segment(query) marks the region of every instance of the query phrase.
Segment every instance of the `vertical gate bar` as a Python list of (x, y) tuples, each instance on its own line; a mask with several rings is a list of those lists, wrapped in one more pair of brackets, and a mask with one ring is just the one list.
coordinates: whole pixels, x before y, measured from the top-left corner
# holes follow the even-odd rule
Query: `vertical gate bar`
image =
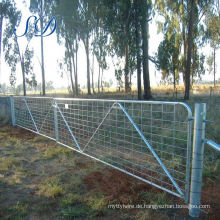
[(57, 110), (57, 105), (55, 101), (54, 102), (54, 119), (55, 133), (55, 138), (58, 143), (59, 140), (58, 125)]
[(206, 104), (204, 103), (195, 103), (194, 128), (193, 144), (192, 163), (191, 184), (190, 192), (190, 196), (189, 215), (192, 217), (199, 217), (200, 213), (200, 207), (199, 209), (201, 198), (202, 176), (203, 168), (204, 150), (204, 146), (205, 130), (206, 108)]
[(12, 96), (10, 96), (10, 106), (11, 116), (11, 120), (12, 126), (15, 126), (15, 118), (14, 103), (14, 97)]
[(192, 137), (192, 122), (193, 122), (192, 118), (192, 114), (190, 113), (188, 113), (188, 121), (187, 130), (188, 130), (187, 137), (187, 153), (186, 170), (186, 177), (185, 181), (186, 179), (185, 190), (185, 201), (187, 205), (189, 202), (189, 198), (190, 182), (190, 175), (191, 161), (192, 145), (191, 141)]

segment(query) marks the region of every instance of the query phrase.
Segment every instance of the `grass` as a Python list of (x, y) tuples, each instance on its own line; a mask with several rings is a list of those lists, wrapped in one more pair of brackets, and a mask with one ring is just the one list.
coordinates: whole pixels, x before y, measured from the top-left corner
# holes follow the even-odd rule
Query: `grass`
[(43, 156), (45, 159), (49, 159), (60, 156), (65, 155), (67, 156), (73, 153), (72, 152), (70, 149), (59, 146), (52, 146), (50, 147), (49, 147), (44, 151)]
[(10, 169), (14, 170), (18, 170), (18, 171), (23, 168), (23, 164), (22, 161), (21, 161), (17, 158), (10, 156), (8, 157), (4, 157), (0, 158), (0, 164), (1, 170), (6, 170)]
[(55, 178), (49, 178), (44, 181), (44, 182), (40, 184), (39, 189), (39, 193), (42, 197), (43, 196), (51, 198), (55, 198), (64, 194), (65, 191), (64, 190), (61, 183), (59, 183), (59, 181)]
[(29, 207), (27, 203), (23, 203), (18, 201), (16, 204), (10, 207), (5, 209), (3, 213), (0, 212), (0, 218), (2, 215), (2, 219), (20, 220), (24, 219), (28, 214), (28, 209)]

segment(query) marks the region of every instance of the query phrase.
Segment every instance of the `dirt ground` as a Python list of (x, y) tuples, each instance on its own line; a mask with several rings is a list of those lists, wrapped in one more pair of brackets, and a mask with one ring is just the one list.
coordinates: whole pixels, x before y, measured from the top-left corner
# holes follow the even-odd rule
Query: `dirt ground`
[[(57, 144), (53, 141), (17, 127), (3, 126), (0, 129), (0, 219), (39, 219), (41, 220), (56, 219), (137, 219), (141, 220), (148, 219), (156, 220), (177, 219), (190, 219), (187, 217), (188, 209), (162, 209), (156, 210), (152, 209), (122, 208), (109, 208), (109, 205), (124, 204), (150, 204), (154, 205), (177, 204), (184, 204), (182, 201), (168, 194), (135, 179), (119, 171), (110, 168), (89, 158)], [(216, 186), (216, 181), (210, 178), (204, 180), (209, 183), (204, 189), (203, 200), (203, 204), (209, 204), (211, 208), (208, 215), (202, 215), (201, 219), (217, 219), (220, 214), (219, 206), (220, 188)]]

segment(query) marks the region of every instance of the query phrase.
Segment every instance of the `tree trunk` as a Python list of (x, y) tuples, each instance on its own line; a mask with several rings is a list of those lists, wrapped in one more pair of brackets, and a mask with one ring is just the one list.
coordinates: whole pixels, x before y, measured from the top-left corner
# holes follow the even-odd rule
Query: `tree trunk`
[(93, 94), (95, 94), (94, 81), (94, 54), (93, 52), (92, 66), (92, 84)]
[(75, 87), (77, 97), (79, 93), (78, 84), (78, 42), (76, 38), (76, 52), (75, 50), (76, 56), (75, 55), (76, 59), (76, 63), (75, 66), (76, 64), (75, 78)]
[(193, 32), (194, 18), (195, 4), (195, 0), (190, 0), (190, 11), (189, 15), (188, 32), (188, 37), (187, 41), (188, 45), (187, 52), (187, 58), (186, 69), (185, 78), (186, 82), (185, 87), (185, 94), (184, 98), (185, 100), (189, 100), (190, 90), (190, 83), (191, 65), (192, 50), (193, 40)]
[(17, 45), (19, 58), (20, 60), (22, 73), (23, 85), (23, 95), (26, 96), (26, 85), (25, 72), (24, 61), (24, 57), (22, 53), (21, 55), (20, 49), (17, 38), (16, 36), (15, 41)]
[(45, 76), (44, 61), (44, 53), (43, 38), (42, 34), (43, 32), (43, 0), (41, 0), (41, 16), (40, 20), (41, 32), (41, 61), (42, 77), (42, 93), (44, 97), (46, 95), (45, 86)]
[(90, 67), (89, 52), (89, 39), (88, 32), (86, 36), (85, 48), (86, 52), (87, 64), (87, 83), (88, 95), (91, 95), (90, 80)]
[(98, 79), (98, 93), (100, 93), (100, 64), (99, 66)]
[(174, 93), (176, 90), (176, 75), (175, 72), (176, 74), (174, 64), (175, 60), (174, 62), (174, 56), (172, 56), (172, 69), (173, 75), (173, 79)]
[(23, 85), (23, 95), (26, 96), (26, 82), (25, 75), (24, 62), (24, 58), (22, 54), (21, 61), (21, 67), (22, 71)]
[(101, 68), (102, 73), (101, 78), (101, 83), (102, 93), (104, 91), (103, 84), (103, 71), (104, 73), (103, 68)]
[(174, 92), (176, 91), (176, 84), (175, 73), (175, 69), (173, 72), (173, 80)]
[(139, 5), (137, 1), (139, 0), (135, 0), (134, 2), (135, 8), (135, 27), (136, 43), (136, 48), (137, 64), (137, 80), (138, 96), (138, 100), (141, 100), (142, 96), (141, 85), (141, 65), (140, 48), (140, 44), (139, 27), (139, 18), (138, 7)]
[[(73, 78), (73, 73), (74, 71), (74, 78), (76, 78), (76, 68), (75, 59), (74, 52), (75, 54), (74, 50), (74, 46), (68, 41), (69, 47), (69, 54), (70, 62), (69, 60), (70, 66), (70, 72), (71, 82), (73, 94), (75, 93), (76, 95), (76, 89), (74, 85)], [(73, 66), (73, 72), (72, 70), (72, 65)], [(71, 60), (72, 58), (72, 62)]]
[[(72, 63), (71, 59), (72, 59), (74, 63), (74, 59), (73, 52), (72, 50), (73, 50), (72, 46), (71, 46), (69, 41), (66, 39), (67, 42), (66, 42), (68, 53), (69, 63), (70, 77), (72, 92), (74, 95), (75, 89), (73, 79)], [(75, 67), (73, 63), (74, 72), (75, 74)]]
[[(185, 76), (186, 70), (186, 62), (187, 48), (186, 37), (185, 22), (183, 19), (182, 24), (182, 31), (183, 47), (183, 55), (184, 53), (183, 58), (183, 81), (185, 87), (186, 84)], [(182, 5), (184, 5), (184, 1), (182, 0)]]
[(74, 94), (75, 88), (74, 89), (73, 75), (72, 66), (71, 57), (69, 57), (70, 73), (71, 85), (73, 94)]
[(128, 93), (130, 91), (129, 86), (130, 88), (129, 83), (129, 75), (128, 60), (128, 45), (126, 45), (125, 48), (125, 75), (124, 73), (125, 79), (125, 93)]
[(214, 73), (214, 88), (216, 85), (216, 50), (214, 47), (214, 61), (213, 59), (214, 63), (214, 69), (213, 67)]
[(1, 56), (2, 52), (1, 54), (2, 51), (1, 49), (2, 43), (2, 38), (3, 28), (2, 30), (3, 26), (3, 15), (1, 15), (0, 20), (0, 89), (1, 87), (1, 63), (2, 65), (1, 60), (2, 60)]
[(141, 20), (142, 20), (141, 24), (142, 32), (142, 44), (143, 56), (142, 60), (143, 64), (143, 74), (144, 92), (144, 99), (150, 99), (152, 98), (150, 84), (149, 68), (148, 55), (148, 21), (147, 23), (148, 17), (148, 7), (147, 3), (143, 0), (142, 3), (142, 16)]

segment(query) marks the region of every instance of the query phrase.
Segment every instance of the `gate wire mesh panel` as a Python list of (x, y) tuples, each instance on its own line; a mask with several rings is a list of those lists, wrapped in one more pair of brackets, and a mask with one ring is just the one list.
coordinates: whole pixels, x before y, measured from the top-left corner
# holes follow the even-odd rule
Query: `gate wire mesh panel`
[[(63, 114), (79, 145), (84, 153), (107, 163), (128, 173), (144, 181), (152, 184), (169, 192), (178, 196), (183, 197), (176, 189), (161, 166), (155, 158), (140, 135), (119, 104), (122, 105), (151, 145), (158, 156), (184, 194), (187, 194), (189, 164), (187, 164), (189, 152), (187, 146), (190, 148), (191, 128), (189, 129), (191, 122), (188, 120), (191, 115), (191, 111), (186, 110), (186, 106), (178, 103), (116, 101), (104, 100), (62, 99), (56, 99), (58, 105), (60, 110)], [(60, 114), (58, 114), (59, 142), (77, 149), (77, 147)]]
[(14, 101), (16, 125), (29, 129), (55, 140), (62, 144), (82, 153), (99, 160), (106, 164), (153, 185), (176, 196), (188, 199), (188, 195), (191, 142), (191, 121), (188, 119), (192, 117), (191, 109), (183, 103), (173, 102), (145, 102), (137, 101), (77, 99), (26, 98), (26, 104), (23, 97), (15, 97)]
[(54, 118), (53, 99), (51, 98), (46, 98), (18, 97), (14, 97), (15, 123), (17, 125), (39, 133), (54, 139), (55, 135), (54, 126)]

